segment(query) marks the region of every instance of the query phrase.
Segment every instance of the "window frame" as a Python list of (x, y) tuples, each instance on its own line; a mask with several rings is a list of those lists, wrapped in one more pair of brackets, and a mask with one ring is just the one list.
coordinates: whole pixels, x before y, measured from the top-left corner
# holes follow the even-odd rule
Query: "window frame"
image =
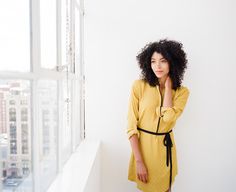
[[(58, 84), (58, 115), (59, 125), (57, 133), (57, 174), (62, 171), (63, 164), (62, 157), (62, 131), (63, 127), (62, 118), (63, 120), (61, 106), (63, 106), (62, 97), (63, 91), (62, 82), (67, 76), (66, 72), (58, 70), (45, 69), (41, 67), (40, 52), (40, 2), (37, 0), (29, 0), (30, 7), (30, 11), (29, 15), (30, 21), (30, 68), (30, 72), (0, 71), (1, 79), (16, 79), (29, 80), (31, 88), (30, 95), (31, 93), (31, 118), (31, 137), (32, 172), (33, 176), (32, 178), (33, 192), (39, 192), (40, 188), (40, 183), (38, 175), (39, 171), (39, 158), (38, 154), (39, 144), (39, 123), (36, 115), (40, 112), (37, 101), (39, 97), (37, 93), (38, 85), (38, 80), (44, 79), (55, 80)], [(71, 147), (70, 153), (74, 152), (82, 140), (85, 139), (85, 128), (84, 124), (85, 114), (84, 105), (85, 101), (84, 94), (84, 82), (85, 78), (84, 73), (84, 32), (84, 5), (83, 0), (67, 0), (71, 2), (71, 7), (72, 43), (72, 52), (74, 63), (74, 73), (69, 73), (68, 77), (72, 82), (72, 107), (71, 120), (72, 124), (70, 129), (71, 135)], [(61, 41), (61, 0), (56, 0), (56, 8), (57, 44), (57, 58), (56, 58), (58, 69), (62, 66), (61, 55), (62, 50)], [(80, 40), (79, 44), (80, 52), (78, 53), (75, 52), (75, 17), (75, 11), (79, 11), (80, 19), (79, 17), (80, 25)], [(78, 128), (80, 128), (80, 136), (75, 137)], [(80, 59), (76, 60), (76, 54), (80, 55)], [(78, 119), (77, 115), (79, 110), (80, 117)], [(77, 108), (78, 104), (81, 108)], [(1, 183), (0, 188), (1, 190)]]

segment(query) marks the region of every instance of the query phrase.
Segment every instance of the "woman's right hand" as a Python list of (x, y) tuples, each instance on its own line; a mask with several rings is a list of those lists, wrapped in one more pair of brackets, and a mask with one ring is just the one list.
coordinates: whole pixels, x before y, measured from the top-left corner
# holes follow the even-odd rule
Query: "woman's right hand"
[(138, 179), (143, 182), (146, 183), (148, 182), (148, 174), (147, 169), (145, 165), (142, 161), (137, 161), (136, 164), (136, 171)]

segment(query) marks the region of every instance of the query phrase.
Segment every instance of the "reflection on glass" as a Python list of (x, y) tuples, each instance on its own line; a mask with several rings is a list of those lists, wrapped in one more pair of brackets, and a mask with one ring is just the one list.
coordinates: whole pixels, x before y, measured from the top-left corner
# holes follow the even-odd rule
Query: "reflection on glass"
[(39, 117), (38, 115), (39, 125), (39, 132), (40, 130), (39, 139), (40, 144), (39, 149), (39, 166), (40, 176), (39, 174), (40, 182), (40, 191), (46, 191), (50, 184), (56, 176), (57, 170), (57, 139), (58, 119), (58, 115), (57, 82), (52, 80), (40, 80), (38, 84), (39, 111)]
[[(31, 114), (30, 107), (31, 109), (30, 96), (30, 82), (21, 80), (0, 80), (0, 155), (1, 173), (2, 191), (7, 192), (32, 192), (32, 173), (31, 148)], [(21, 100), (28, 101), (22, 104)]]

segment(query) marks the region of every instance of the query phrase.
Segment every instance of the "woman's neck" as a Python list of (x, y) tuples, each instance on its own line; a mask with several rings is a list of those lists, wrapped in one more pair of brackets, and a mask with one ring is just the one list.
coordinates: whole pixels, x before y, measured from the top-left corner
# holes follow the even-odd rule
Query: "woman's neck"
[(160, 87), (161, 88), (165, 88), (165, 83), (167, 76), (165, 76), (161, 78), (158, 78), (159, 83)]

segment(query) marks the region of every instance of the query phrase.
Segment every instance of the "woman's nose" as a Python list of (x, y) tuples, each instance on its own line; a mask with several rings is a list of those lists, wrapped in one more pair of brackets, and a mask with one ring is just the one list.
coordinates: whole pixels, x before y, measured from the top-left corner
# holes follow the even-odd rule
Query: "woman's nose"
[(161, 68), (161, 63), (157, 63), (156, 67), (159, 68)]

